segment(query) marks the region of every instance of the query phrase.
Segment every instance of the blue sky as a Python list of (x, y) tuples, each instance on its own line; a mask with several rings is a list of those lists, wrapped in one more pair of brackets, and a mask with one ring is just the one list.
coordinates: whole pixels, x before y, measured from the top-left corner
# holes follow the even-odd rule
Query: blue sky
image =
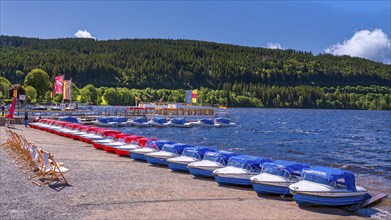
[[(44, 38), (64, 38), (75, 37), (75, 33), (79, 30), (86, 31), (99, 40), (130, 38), (152, 38), (191, 39), (258, 47), (264, 47), (271, 46), (312, 52), (316, 54), (326, 51), (335, 54), (351, 53), (351, 55), (365, 57), (367, 48), (354, 48), (369, 42), (377, 44), (369, 48), (379, 48), (384, 57), (366, 57), (381, 62), (389, 63), (390, 43), (390, 21), (391, 1), (179, 1), (103, 1), (58, 1), (54, 0), (38, 1), (1, 0), (0, 31), (1, 35), (11, 35)], [(357, 33), (361, 34), (353, 40)], [(359, 41), (364, 37), (367, 41)], [(371, 51), (372, 55), (379, 51)], [(366, 30), (370, 32), (359, 32)]]

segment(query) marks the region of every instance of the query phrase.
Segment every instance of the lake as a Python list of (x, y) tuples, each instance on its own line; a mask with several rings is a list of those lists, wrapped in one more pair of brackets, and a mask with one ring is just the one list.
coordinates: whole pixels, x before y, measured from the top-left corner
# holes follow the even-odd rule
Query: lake
[(222, 128), (209, 128), (203, 127), (185, 128), (138, 128), (132, 127), (122, 128), (123, 132), (131, 133), (195, 145), (207, 146), (257, 156), (302, 162), (312, 165), (318, 165), (329, 166), (349, 170), (355, 173), (359, 184), (370, 190), (388, 192), (390, 191), (391, 169), (391, 111), (330, 110), (282, 109), (238, 108), (230, 108), (229, 112), (231, 121), (238, 123), (236, 127)]

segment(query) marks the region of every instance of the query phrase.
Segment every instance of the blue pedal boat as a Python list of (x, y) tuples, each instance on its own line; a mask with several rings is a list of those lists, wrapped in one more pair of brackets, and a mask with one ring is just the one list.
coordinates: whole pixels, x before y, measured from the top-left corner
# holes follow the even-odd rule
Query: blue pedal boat
[(355, 178), (354, 174), (348, 171), (326, 167), (318, 166), (310, 169), (304, 169), (301, 176), (302, 180), (289, 186), (290, 191), (294, 199), (298, 205), (312, 205), (335, 206), (345, 206), (357, 204), (371, 198), (366, 189), (355, 185)]
[(195, 162), (188, 164), (188, 169), (190, 173), (194, 176), (199, 177), (213, 177), (213, 171), (220, 168), (227, 166), (229, 158), (234, 156), (238, 156), (238, 153), (222, 150), (221, 151), (211, 152), (205, 152), (203, 160), (196, 162)]
[(219, 185), (236, 185), (251, 186), (250, 177), (257, 175), (261, 172), (261, 168), (262, 164), (268, 162), (272, 162), (272, 160), (270, 159), (246, 155), (241, 155), (239, 156), (234, 156), (229, 159), (227, 167), (217, 169), (213, 171), (214, 177), (216, 181)]
[(130, 157), (135, 160), (141, 160), (146, 161), (145, 156), (145, 154), (149, 153), (156, 152), (160, 151), (165, 144), (174, 144), (175, 142), (164, 140), (158, 140), (154, 141), (148, 141), (143, 148), (140, 148), (129, 150)]
[(187, 165), (193, 162), (200, 161), (204, 156), (206, 152), (216, 152), (217, 150), (212, 148), (199, 146), (195, 146), (197, 147), (188, 147), (184, 149), (181, 156), (168, 159), (167, 162), (170, 169), (174, 171), (189, 171), (187, 167)]
[(190, 145), (181, 143), (176, 143), (174, 144), (164, 144), (161, 150), (157, 152), (153, 152), (151, 153), (145, 154), (145, 158), (147, 162), (153, 165), (167, 165), (167, 159), (175, 157), (180, 156), (185, 148), (187, 147), (191, 147)]
[(263, 164), (261, 174), (257, 175), (250, 178), (254, 189), (257, 194), (272, 194), (285, 195), (290, 194), (288, 186), (300, 180), (301, 173), (304, 168), (309, 168), (309, 166), (305, 164), (294, 162), (281, 160), (277, 160), (271, 163), (267, 163)]

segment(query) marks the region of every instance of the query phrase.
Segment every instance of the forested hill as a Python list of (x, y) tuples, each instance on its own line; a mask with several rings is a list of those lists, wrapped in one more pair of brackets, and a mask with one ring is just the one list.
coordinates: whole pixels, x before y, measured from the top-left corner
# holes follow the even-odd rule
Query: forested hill
[[(310, 53), (291, 50), (278, 50), (238, 46), (190, 40), (136, 39), (97, 41), (90, 39), (52, 39), (48, 40), (6, 36), (0, 36), (0, 75), (5, 77), (14, 83), (21, 82), (29, 71), (35, 68), (43, 69), (52, 77), (60, 73), (73, 80), (79, 87), (90, 83), (96, 86), (139, 88), (156, 88), (183, 89), (204, 87), (214, 89), (226, 89), (234, 86), (265, 85), (292, 86), (305, 85), (326, 87), (339, 86), (365, 86), (374, 85), (389, 86), (391, 82), (391, 66), (364, 59), (345, 56), (338, 57), (330, 55), (322, 55), (314, 56)], [(15, 76), (16, 69), (24, 72), (24, 76)]]

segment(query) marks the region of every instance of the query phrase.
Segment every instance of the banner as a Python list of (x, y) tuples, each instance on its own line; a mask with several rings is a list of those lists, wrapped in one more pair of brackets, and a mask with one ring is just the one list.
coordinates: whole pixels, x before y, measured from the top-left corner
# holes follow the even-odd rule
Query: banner
[(188, 90), (186, 94), (186, 102), (189, 104), (193, 103), (192, 102), (192, 90)]
[(71, 98), (71, 80), (64, 80), (63, 85), (64, 83), (63, 94), (63, 99), (66, 100), (70, 100)]
[(198, 93), (198, 91), (197, 90), (193, 90), (192, 93), (192, 97), (191, 95), (192, 99), (192, 103), (194, 104), (197, 103)]
[(62, 75), (60, 76), (56, 76), (54, 82), (54, 92), (57, 94), (62, 94), (63, 92), (63, 86), (64, 76)]
[(14, 96), (13, 101), (9, 110), (9, 114), (8, 114), (4, 117), (11, 119), (15, 118), (14, 117), (14, 113), (16, 106), (16, 96), (15, 98)]

